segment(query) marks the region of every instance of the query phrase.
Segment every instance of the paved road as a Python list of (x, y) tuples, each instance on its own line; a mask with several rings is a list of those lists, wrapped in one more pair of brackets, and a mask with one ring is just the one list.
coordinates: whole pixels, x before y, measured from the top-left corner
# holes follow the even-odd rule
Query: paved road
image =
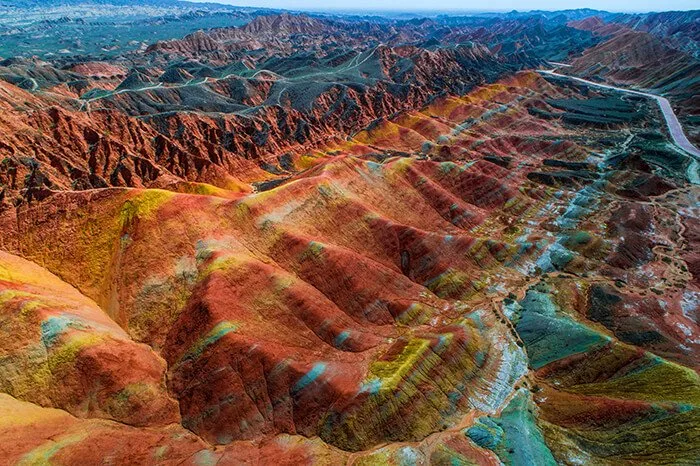
[(539, 73), (549, 75), (570, 79), (594, 86), (618, 91), (642, 96), (655, 99), (659, 105), (669, 129), (669, 132), (675, 144), (693, 157), (693, 162), (688, 169), (688, 177), (693, 184), (700, 184), (700, 150), (688, 140), (678, 119), (669, 102), (666, 98), (655, 94), (616, 87), (554, 72), (555, 71), (538, 70)]

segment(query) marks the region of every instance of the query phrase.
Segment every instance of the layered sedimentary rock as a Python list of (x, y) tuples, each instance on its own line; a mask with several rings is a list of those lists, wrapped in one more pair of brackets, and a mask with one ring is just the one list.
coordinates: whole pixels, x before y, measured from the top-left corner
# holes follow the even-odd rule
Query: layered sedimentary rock
[[(308, 75), (284, 71), (293, 57), (278, 63), (261, 63), (260, 72), (269, 68), (289, 74), (285, 78), (272, 71), (272, 79), (258, 73), (247, 76), (220, 67), (211, 78), (202, 68), (160, 70), (133, 70), (123, 80), (115, 79), (112, 90), (95, 87), (77, 99), (64, 94), (66, 84), (52, 81), (53, 90), (41, 98), (11, 84), (1, 83), (3, 113), (0, 122), (7, 136), (0, 146), (0, 173), (7, 201), (44, 196), (47, 190), (75, 190), (116, 186), (139, 187), (164, 187), (181, 181), (204, 182), (226, 189), (250, 190), (245, 184), (290, 171), (281, 157), (290, 158), (308, 148), (341, 139), (342, 135), (357, 132), (376, 119), (423, 106), (437, 92), (461, 92), (528, 64), (527, 60), (505, 58), (492, 55), (484, 46), (467, 45), (431, 51), (416, 47), (391, 48), (377, 47), (343, 57), (343, 61), (330, 65), (315, 57), (318, 66), (327, 66), (310, 85)], [(26, 77), (36, 84), (42, 77)]]
[[(30, 424), (52, 438), (58, 423), (69, 428), (54, 443), (5, 448), (4, 456), (26, 461), (45, 455), (60, 463), (70, 462), (96, 442), (121, 461), (264, 462), (273, 458), (296, 462), (457, 461), (518, 463), (672, 461), (697, 454), (697, 285), (688, 271), (685, 221), (694, 218), (697, 192), (685, 179), (692, 162), (657, 135), (659, 117), (652, 103), (605, 94), (581, 96), (579, 88), (548, 82), (534, 73), (523, 73), (464, 95), (441, 97), (422, 109), (375, 122), (348, 141), (334, 142), (289, 160), (289, 173), (271, 189), (248, 194), (205, 185), (181, 185), (175, 190), (113, 188), (48, 194), (46, 198), (4, 213), (2, 244), (5, 263), (45, 278), (41, 291), (13, 272), (3, 279), (7, 318), (47, 353), (70, 351), (73, 362), (61, 363), (62, 377), (80, 378), (83, 367), (94, 367), (111, 380), (106, 398), (94, 398), (86, 385), (22, 389), (22, 377), (5, 390), (6, 435), (21, 435)], [(26, 377), (30, 346), (22, 346), (4, 365)], [(135, 362), (99, 357), (104, 340), (114, 352), (123, 344)], [(131, 377), (144, 378), (137, 370), (147, 371), (152, 385), (134, 390)], [(618, 112), (615, 120), (591, 110), (608, 106)], [(635, 441), (621, 442), (621, 425), (635, 432)], [(150, 427), (147, 433), (109, 420)], [(123, 452), (118, 445), (133, 438), (134, 448)], [(39, 304), (15, 294), (29, 292)], [(87, 409), (74, 400), (91, 399)]]
[(165, 361), (159, 357), (147, 346), (136, 343), (92, 301), (41, 267), (12, 255), (2, 252), (0, 258), (1, 307), (3, 319), (3, 356), (0, 366), (3, 393), (40, 405), (61, 408), (78, 417), (104, 418), (138, 426), (163, 425), (180, 421), (177, 403), (170, 398), (165, 387)]
[[(136, 53), (131, 70), (93, 60), (63, 69), (39, 60), (4, 62), (0, 122), (7, 135), (0, 142), (0, 393), (0, 458), (8, 463), (225, 464), (588, 464), (691, 463), (699, 454), (698, 208), (697, 161), (671, 143), (655, 102), (521, 69), (540, 65), (554, 33), (573, 54), (577, 37), (596, 42), (600, 36), (566, 26), (565, 19), (521, 18), (478, 18), (443, 29), (439, 20), (379, 23), (290, 16), (262, 17), (247, 26), (202, 32)], [(356, 51), (349, 49), (365, 34), (378, 42)], [(245, 52), (254, 41), (267, 47), (258, 53)]]

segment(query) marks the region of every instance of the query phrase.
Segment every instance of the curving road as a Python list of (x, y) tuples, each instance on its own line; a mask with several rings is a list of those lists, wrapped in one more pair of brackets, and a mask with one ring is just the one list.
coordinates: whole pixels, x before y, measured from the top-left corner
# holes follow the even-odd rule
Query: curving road
[(655, 94), (632, 90), (599, 83), (572, 76), (561, 74), (554, 71), (538, 70), (540, 74), (555, 76), (565, 78), (584, 83), (589, 85), (642, 96), (655, 99), (659, 105), (668, 127), (670, 135), (676, 145), (692, 156), (693, 162), (688, 169), (688, 178), (694, 184), (700, 184), (700, 150), (688, 140), (678, 119), (669, 102), (666, 98)]

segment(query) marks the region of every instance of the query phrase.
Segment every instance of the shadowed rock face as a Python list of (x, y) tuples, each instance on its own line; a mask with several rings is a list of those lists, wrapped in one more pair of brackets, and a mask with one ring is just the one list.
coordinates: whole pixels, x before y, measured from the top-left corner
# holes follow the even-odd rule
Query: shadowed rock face
[[(383, 24), (282, 15), (261, 18), (242, 28), (209, 31), (153, 46), (131, 71), (93, 62), (50, 73), (52, 64), (22, 64), (20, 68), (40, 89), (0, 84), (0, 124), (9, 130), (2, 141), (0, 245), (0, 458), (10, 463), (220, 464), (591, 464), (690, 463), (697, 457), (700, 396), (696, 219), (699, 191), (690, 181), (694, 164), (664, 136), (661, 116), (653, 102), (518, 70), (539, 63), (536, 31), (551, 27), (544, 19), (508, 19), (481, 31), (455, 29), (438, 34), (432, 21)], [(522, 53), (501, 52), (454, 38), (472, 31), (490, 42), (508, 36), (530, 40)], [(346, 47), (359, 35), (403, 37), (354, 52)], [(80, 73), (88, 83), (80, 95), (62, 73)], [(264, 53), (236, 55), (253, 39), (266, 46)], [(308, 43), (326, 51), (300, 52)], [(182, 62), (167, 54), (190, 56)]]

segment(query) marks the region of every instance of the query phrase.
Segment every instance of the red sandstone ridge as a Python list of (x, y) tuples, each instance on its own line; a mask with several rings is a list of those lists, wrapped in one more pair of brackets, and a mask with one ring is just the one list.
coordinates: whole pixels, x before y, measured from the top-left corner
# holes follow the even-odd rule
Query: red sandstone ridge
[[(274, 51), (290, 52), (292, 47), (288, 38), (293, 35), (319, 36), (341, 32), (328, 23), (303, 15), (282, 14), (258, 17), (249, 23), (241, 27), (215, 29), (207, 32), (199, 31), (180, 39), (159, 42), (149, 47), (146, 52), (176, 52), (184, 55), (216, 51), (227, 52), (248, 50), (265, 49), (267, 54)], [(299, 41), (300, 37), (295, 37), (295, 41)]]
[(277, 37), (295, 34), (318, 34), (329, 31), (328, 23), (303, 15), (298, 15), (283, 14), (279, 15), (263, 16), (255, 19), (240, 29), (243, 33), (254, 35), (273, 35)]
[[(180, 420), (176, 402), (170, 398), (164, 385), (165, 363), (149, 347), (136, 343), (92, 301), (42, 268), (15, 256), (0, 251), (0, 285), (3, 295), (0, 317), (5, 321), (17, 312), (23, 314), (22, 322), (3, 325), (0, 370), (4, 375), (0, 382), (0, 390), (16, 398), (43, 406), (63, 409), (78, 417), (111, 419), (134, 426), (166, 425)], [(23, 349), (30, 346), (36, 349), (28, 353)]]
[(569, 22), (568, 25), (574, 28), (589, 31), (601, 36), (609, 36), (622, 33), (630, 30), (622, 25), (615, 23), (608, 23), (599, 17), (593, 16), (582, 20)]
[[(294, 162), (302, 153), (322, 144), (330, 144), (365, 127), (372, 122), (397, 112), (419, 108), (429, 101), (435, 91), (452, 89), (457, 92), (484, 81), (481, 66), (490, 68), (489, 77), (523, 66), (522, 62), (493, 55), (487, 48), (474, 44), (432, 51), (417, 47), (376, 47), (362, 53), (344, 57), (338, 76), (321, 74), (320, 81), (309, 89), (306, 79), (260, 79), (229, 74), (219, 79), (195, 77), (185, 69), (135, 69), (113, 90), (92, 90), (97, 97), (77, 100), (52, 91), (40, 97), (6, 83), (1, 83), (0, 103), (6, 110), (0, 118), (0, 126), (8, 136), (0, 145), (0, 155), (4, 160), (0, 170), (0, 179), (6, 187), (5, 199), (20, 197), (31, 199), (45, 196), (53, 190), (101, 188), (109, 186), (144, 187), (164, 187), (184, 181), (208, 183), (224, 189), (250, 190), (249, 183), (295, 172)], [(372, 76), (372, 85), (352, 85), (353, 80), (364, 80)], [(191, 99), (203, 92), (207, 93), (207, 99)], [(85, 73), (97, 72), (94, 67), (85, 65)], [(247, 112), (228, 112), (233, 107)]]
[[(48, 61), (16, 59), (0, 62), (0, 196), (0, 464), (226, 465), (309, 464), (694, 464), (700, 445), (699, 308), (696, 162), (673, 145), (654, 101), (533, 71), (546, 61), (572, 57), (605, 79), (599, 59), (615, 64), (615, 73), (631, 72), (624, 57), (638, 64), (671, 47), (664, 38), (632, 32), (608, 38), (566, 25), (582, 12), (404, 19), (266, 15), (243, 27), (207, 30), (108, 59), (61, 55)], [(241, 18), (204, 12), (162, 19), (163, 23)], [(579, 23), (580, 27), (605, 29), (598, 19)]]
[[(638, 201), (648, 169), (641, 163), (609, 169), (600, 179), (606, 190), (594, 191), (599, 209), (570, 216), (595, 176), (587, 157), (620, 131), (579, 127), (529, 109), (555, 114), (547, 102), (577, 95), (532, 73), (522, 73), (464, 95), (439, 97), (422, 109), (379, 122), (349, 140), (324, 148), (315, 165), (274, 189), (231, 199), (207, 191), (178, 193), (149, 189), (109, 189), (56, 193), (3, 219), (0, 247), (24, 258), (1, 256), (9, 268), (40, 278), (46, 289), (41, 293), (22, 275), (6, 273), (1, 284), (5, 316), (33, 316), (13, 327), (56, 344), (65, 377), (77, 377), (84, 366), (108, 375), (119, 390), (86, 413), (68, 407), (73, 416), (50, 408), (64, 406), (60, 397), (41, 404), (12, 386), (13, 397), (0, 396), (0, 408), (16, 436), (27, 431), (17, 418), (33, 420), (38, 440), (25, 447), (3, 442), (4, 456), (33, 458), (63, 424), (56, 462), (103, 455), (85, 448), (93, 443), (124, 461), (146, 462), (153, 457), (193, 464), (206, 460), (226, 463), (284, 461), (302, 463), (349, 458), (360, 461), (414, 454), (438, 463), (456, 457), (493, 465), (495, 454), (464, 434), (486, 416), (505, 419), (519, 405), (510, 398), (529, 400), (517, 418), (531, 410), (550, 424), (530, 424), (532, 429), (549, 428), (546, 447), (564, 456), (570, 441), (565, 429), (578, 421), (565, 411), (585, 406), (604, 425), (640, 418), (632, 428), (658, 440), (677, 433), (685, 411), (676, 408), (677, 399), (696, 396), (688, 369), (649, 354), (655, 352), (680, 363), (693, 363), (681, 325), (695, 335), (698, 331), (681, 306), (683, 291), (675, 287), (683, 277), (675, 250), (669, 265), (648, 255), (648, 243), (633, 238), (653, 230), (657, 242), (682, 233), (660, 197), (658, 215), (649, 216), (649, 202)], [(150, 369), (151, 391), (134, 389), (128, 378), (147, 361), (160, 361), (158, 354), (167, 361), (167, 390), (176, 400), (181, 419), (159, 418), (144, 432), (112, 421), (111, 398), (147, 419), (143, 392), (159, 399), (163, 362)], [(656, 378), (641, 387), (643, 400), (624, 398), (616, 385), (660, 369), (680, 387), (678, 396), (660, 390)], [(571, 353), (567, 346), (540, 346), (562, 324), (564, 331), (598, 335), (590, 351)], [(104, 338), (116, 338), (132, 348), (129, 369), (99, 350)], [(507, 297), (513, 307), (517, 297), (523, 317), (513, 329), (500, 305)], [(533, 267), (546, 267), (554, 275), (528, 290)], [(663, 299), (647, 291), (651, 276), (667, 278)], [(653, 423), (663, 405), (677, 422), (659, 427)], [(571, 235), (555, 225), (570, 220), (586, 233)], [(396, 146), (415, 156), (381, 156)], [(646, 442), (634, 442), (630, 448), (649, 454)], [(660, 193), (683, 193), (668, 182)], [(103, 365), (84, 365), (97, 353)], [(578, 133), (579, 143), (556, 140)], [(668, 448), (651, 450), (655, 458), (663, 458)], [(60, 275), (62, 281), (33, 264), (37, 263)], [(27, 353), (15, 348), (17, 366)], [(157, 413), (168, 413), (173, 402), (168, 401)], [(593, 284), (580, 277), (596, 272)], [(612, 283), (625, 279), (623, 291)], [(548, 282), (559, 293), (548, 295)], [(609, 250), (620, 259), (608, 262)], [(615, 442), (600, 447), (614, 451)]]
[[(636, 69), (639, 74), (648, 73), (655, 69), (663, 66), (671, 68), (677, 65), (679, 61), (686, 60), (685, 55), (666, 46), (661, 41), (646, 33), (629, 31), (617, 35), (612, 39), (597, 46), (586, 52), (583, 57), (574, 60), (573, 65), (579, 71), (584, 71), (584, 67), (599, 63), (610, 68), (610, 74), (622, 69)], [(649, 67), (647, 71), (640, 69), (645, 64)]]
[(104, 62), (85, 62), (74, 65), (71, 69), (71, 71), (92, 78), (115, 78), (124, 77), (127, 73), (127, 69), (121, 66), (112, 65), (112, 64)]

